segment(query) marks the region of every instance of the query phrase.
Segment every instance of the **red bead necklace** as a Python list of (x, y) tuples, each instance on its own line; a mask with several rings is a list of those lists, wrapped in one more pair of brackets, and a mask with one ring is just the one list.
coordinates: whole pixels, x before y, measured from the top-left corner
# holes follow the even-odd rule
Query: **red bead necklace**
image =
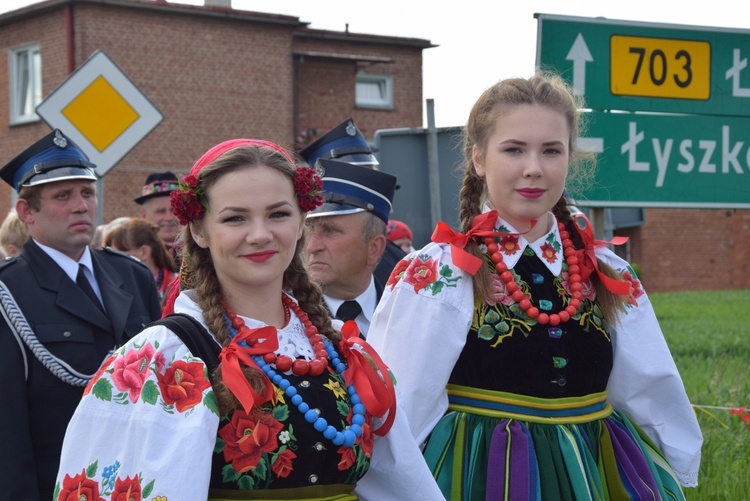
[[(278, 355), (272, 352), (263, 355), (264, 361), (269, 364), (275, 364), (277, 369), (282, 372), (292, 371), (295, 375), (302, 376), (308, 375), (313, 376), (321, 375), (329, 365), (328, 355), (321, 335), (298, 304), (288, 296), (282, 293), (282, 302), (285, 317), (284, 326), (288, 324), (290, 317), (290, 310), (292, 310), (300, 320), (305, 328), (305, 332), (313, 348), (315, 355), (314, 360), (293, 359), (286, 355)], [(224, 307), (233, 327), (239, 332), (247, 328), (242, 318), (238, 316), (224, 302)]]
[(563, 249), (563, 254), (568, 265), (569, 285), (571, 292), (571, 298), (566, 307), (557, 313), (549, 314), (541, 312), (533, 305), (529, 296), (523, 292), (515, 280), (512, 273), (504, 262), (498, 246), (493, 237), (485, 237), (485, 243), (496, 270), (506, 286), (507, 291), (529, 318), (536, 319), (538, 323), (544, 325), (549, 324), (554, 326), (567, 321), (576, 314), (582, 303), (583, 297), (579, 261), (570, 236), (563, 223), (558, 223)]

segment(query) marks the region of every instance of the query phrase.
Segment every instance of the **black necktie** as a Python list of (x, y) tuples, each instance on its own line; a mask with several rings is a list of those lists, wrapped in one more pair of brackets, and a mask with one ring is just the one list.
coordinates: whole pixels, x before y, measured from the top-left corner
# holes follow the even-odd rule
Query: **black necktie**
[(352, 300), (348, 300), (340, 305), (336, 313), (336, 318), (343, 321), (354, 320), (362, 311), (361, 307), (357, 301)]
[(76, 280), (76, 282), (79, 286), (101, 311), (104, 311), (103, 307), (100, 301), (86, 276), (84, 272), (84, 265), (80, 264)]

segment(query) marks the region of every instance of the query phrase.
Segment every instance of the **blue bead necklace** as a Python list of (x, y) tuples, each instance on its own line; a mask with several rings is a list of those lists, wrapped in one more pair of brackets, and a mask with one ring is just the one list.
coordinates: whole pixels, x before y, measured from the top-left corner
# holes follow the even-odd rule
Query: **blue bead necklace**
[[(252, 355), (253, 359), (274, 385), (280, 388), (290, 398), (291, 402), (304, 417), (307, 422), (311, 423), (316, 430), (322, 433), (325, 438), (331, 441), (334, 445), (351, 447), (362, 434), (362, 427), (366, 421), (365, 414), (366, 410), (353, 385), (349, 384), (347, 388), (352, 406), (352, 424), (340, 431), (326, 421), (316, 409), (311, 409), (298, 392), (296, 387), (272, 366), (265, 361), (262, 356)], [(342, 362), (337, 352), (327, 339), (322, 339), (332, 366), (340, 376), (347, 368), (346, 364)], [(228, 315), (224, 313), (225, 323), (233, 339), (237, 335), (238, 329), (234, 327)], [(238, 344), (248, 347), (247, 343), (243, 341)], [(300, 319), (304, 323), (304, 319)]]

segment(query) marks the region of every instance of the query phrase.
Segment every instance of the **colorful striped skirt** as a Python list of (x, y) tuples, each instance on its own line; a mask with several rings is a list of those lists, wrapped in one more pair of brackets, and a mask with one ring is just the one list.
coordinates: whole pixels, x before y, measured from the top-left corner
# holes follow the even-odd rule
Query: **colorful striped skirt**
[(684, 500), (684, 496), (672, 470), (659, 450), (641, 429), (607, 403), (606, 392), (586, 396), (557, 399), (544, 399), (453, 385), (448, 385), (449, 411), (435, 427), (425, 448), (425, 458), (447, 500), (453, 501), (502, 500)]

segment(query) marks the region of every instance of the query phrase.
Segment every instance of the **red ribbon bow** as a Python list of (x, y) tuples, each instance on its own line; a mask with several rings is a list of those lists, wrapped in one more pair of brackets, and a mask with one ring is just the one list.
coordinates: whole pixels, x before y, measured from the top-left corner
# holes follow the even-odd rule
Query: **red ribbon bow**
[[(343, 373), (346, 385), (353, 384), (362, 403), (370, 414), (377, 417), (381, 417), (388, 413), (387, 419), (372, 433), (381, 436), (385, 435), (391, 427), (395, 418), (396, 406), (395, 388), (391, 379), (386, 365), (368, 343), (359, 337), (359, 329), (355, 321), (346, 321), (341, 329), (342, 337), (339, 347), (346, 358), (348, 367)], [(363, 351), (367, 353), (374, 361), (378, 371), (374, 369), (365, 356)], [(358, 345), (362, 350), (354, 349)], [(382, 378), (378, 373), (382, 374)]]
[[(270, 381), (265, 377), (265, 389), (262, 395), (256, 392), (243, 373), (240, 365), (240, 361), (246, 366), (260, 369), (256, 362), (252, 359), (251, 355), (262, 355), (276, 351), (279, 348), (276, 327), (268, 326), (256, 329), (241, 328), (237, 335), (231, 340), (230, 344), (222, 349), (219, 356), (223, 380), (229, 390), (237, 398), (248, 415), (255, 405), (259, 405), (272, 399), (275, 393)], [(245, 341), (248, 346), (239, 345), (240, 341)]]
[(453, 264), (459, 268), (473, 275), (478, 271), (482, 264), (482, 260), (475, 256), (464, 250), (470, 239), (476, 237), (495, 236), (500, 234), (494, 231), (494, 224), (498, 215), (496, 211), (493, 210), (476, 216), (472, 220), (471, 226), (468, 232), (464, 234), (455, 231), (442, 221), (437, 223), (436, 227), (430, 239), (436, 243), (449, 243), (451, 247)]
[(576, 254), (579, 260), (580, 274), (583, 281), (587, 280), (594, 271), (598, 274), (599, 278), (605, 287), (611, 292), (618, 295), (630, 295), (630, 286), (629, 282), (617, 280), (606, 275), (599, 270), (598, 263), (595, 253), (595, 247), (611, 244), (614, 245), (622, 245), (629, 239), (626, 237), (616, 237), (609, 241), (595, 240), (591, 223), (584, 214), (579, 213), (573, 216), (575, 226), (584, 243), (584, 249), (577, 250)]
[[(498, 215), (497, 211), (492, 210), (478, 215), (473, 218), (469, 231), (465, 234), (460, 233), (455, 231), (446, 224), (442, 222), (438, 223), (432, 235), (431, 240), (436, 243), (450, 243), (452, 252), (452, 261), (454, 265), (472, 275), (475, 275), (483, 263), (482, 259), (475, 256), (464, 250), (470, 239), (477, 237), (489, 237), (515, 235), (523, 235), (527, 233), (507, 233), (494, 231), (494, 225)], [(530, 220), (530, 230), (534, 228), (537, 222), (536, 220)]]

